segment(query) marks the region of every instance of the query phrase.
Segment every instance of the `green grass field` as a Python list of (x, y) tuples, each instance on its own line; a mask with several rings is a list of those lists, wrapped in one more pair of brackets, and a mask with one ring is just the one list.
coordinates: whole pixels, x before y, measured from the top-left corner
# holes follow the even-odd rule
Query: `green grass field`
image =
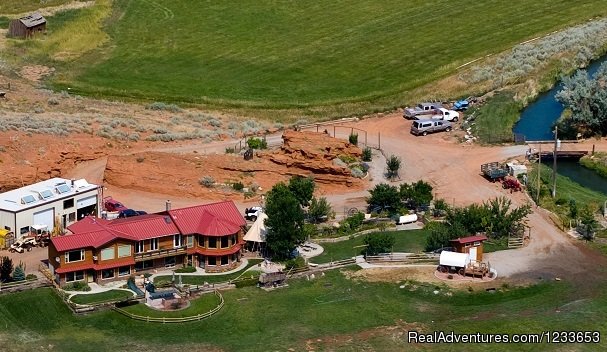
[[(321, 2), (315, 1), (224, 1), (197, 3), (185, 0), (129, 1), (114, 2), (114, 13), (106, 17), (105, 27), (111, 38), (108, 43), (78, 59), (62, 64), (53, 84), (58, 90), (70, 86), (73, 92), (90, 95), (122, 97), (155, 101), (200, 103), (223, 108), (306, 109), (350, 103), (363, 103), (356, 108), (362, 113), (370, 109), (387, 109), (403, 105), (403, 93), (453, 73), (457, 66), (486, 54), (502, 51), (523, 40), (597, 16), (607, 14), (607, 3), (597, 0), (475, 1), (366, 0)], [(56, 56), (53, 47), (47, 46), (45, 52), (50, 58)], [(105, 39), (97, 35), (101, 44)]]
[[(317, 350), (357, 351), (361, 350), (392, 351), (418, 348), (442, 351), (458, 350), (460, 346), (448, 344), (411, 346), (406, 343), (406, 330), (500, 333), (522, 333), (552, 330), (599, 330), (604, 335), (607, 331), (607, 296), (601, 283), (597, 282), (593, 294), (565, 281), (546, 283), (524, 288), (502, 290), (499, 286), (497, 293), (457, 291), (451, 296), (433, 294), (434, 285), (422, 285), (414, 289), (410, 285), (403, 290), (398, 287), (403, 283), (373, 283), (349, 280), (336, 269), (313, 281), (291, 280), (289, 288), (268, 292), (252, 287), (223, 292), (226, 304), (222, 310), (212, 317), (203, 321), (183, 324), (156, 324), (134, 321), (111, 310), (75, 317), (50, 288), (0, 295), (0, 324), (17, 330), (4, 329), (0, 334), (3, 351), (32, 351), (51, 345), (57, 351), (134, 351), (157, 350), (162, 346), (163, 351), (214, 349), (229, 351), (306, 350), (306, 342), (313, 341)], [(469, 344), (464, 347), (470, 351), (554, 350), (554, 345), (508, 345)], [(596, 351), (601, 345), (562, 345), (566, 350)]]
[[(10, 0), (0, 1), (0, 14), (6, 15), (9, 14), (19, 14), (37, 10), (41, 8), (61, 5), (72, 2), (72, 0)], [(84, 0), (77, 0), (80, 1), (86, 1)]]
[(85, 304), (100, 303), (109, 301), (124, 300), (133, 297), (133, 293), (121, 290), (113, 290), (109, 291), (95, 294), (79, 294), (72, 297), (71, 300), (73, 303), (80, 304)]
[[(320, 264), (338, 260), (347, 259), (362, 253), (363, 248), (353, 248), (357, 246), (363, 245), (365, 236), (360, 236), (341, 242), (331, 243), (321, 243), (324, 250), (322, 254), (316, 257), (310, 259), (311, 262)], [(393, 231), (387, 232), (393, 235), (395, 239), (394, 252), (408, 252), (412, 253), (424, 251), (425, 240), (428, 234), (426, 230), (410, 230), (408, 231)]]

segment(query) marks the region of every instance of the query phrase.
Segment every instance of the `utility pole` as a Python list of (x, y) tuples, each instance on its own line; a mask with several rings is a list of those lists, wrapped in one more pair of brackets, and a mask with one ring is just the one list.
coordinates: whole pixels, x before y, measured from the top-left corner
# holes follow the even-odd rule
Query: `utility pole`
[(555, 198), (556, 196), (556, 190), (557, 170), (557, 154), (558, 134), (558, 128), (559, 127), (555, 126), (554, 135), (555, 140), (554, 141), (553, 163), (553, 180), (552, 197)]
[(537, 178), (538, 176), (537, 187), (537, 198), (536, 196), (537, 202), (538, 207), (539, 205), (540, 201), (540, 197), (541, 177), (541, 143), (539, 144), (538, 161), (538, 173)]

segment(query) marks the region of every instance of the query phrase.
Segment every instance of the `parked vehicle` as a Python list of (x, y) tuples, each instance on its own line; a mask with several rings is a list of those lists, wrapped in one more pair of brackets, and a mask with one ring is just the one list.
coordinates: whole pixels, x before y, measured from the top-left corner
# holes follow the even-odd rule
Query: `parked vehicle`
[(245, 210), (245, 214), (244, 216), (246, 220), (253, 221), (253, 222), (256, 221), (259, 216), (259, 214), (263, 212), (263, 208), (259, 206), (253, 206), (255, 207), (247, 208)]
[(481, 173), (492, 182), (494, 182), (497, 180), (501, 180), (509, 174), (509, 169), (507, 165), (504, 165), (497, 162), (492, 162), (490, 163), (486, 163), (481, 165)]
[(505, 189), (510, 189), (511, 192), (522, 191), (522, 186), (520, 182), (516, 178), (507, 176), (508, 177), (505, 177), (502, 183), (502, 187)]
[(14, 242), (9, 248), (9, 252), (13, 252), (22, 253), (25, 251), (31, 251), (33, 247), (35, 247), (38, 245), (35, 238), (33, 237), (24, 237)]
[(410, 132), (413, 134), (418, 136), (421, 135), (425, 136), (429, 133), (439, 132), (443, 131), (447, 131), (447, 132), (452, 130), (452, 126), (451, 122), (447, 121), (439, 120), (415, 120), (412, 125)]
[(125, 218), (137, 216), (147, 214), (146, 212), (142, 211), (138, 211), (131, 209), (127, 209), (120, 211), (118, 214), (118, 218)]
[(110, 196), (106, 197), (104, 197), (103, 202), (103, 209), (109, 212), (118, 212), (129, 209), (120, 202), (114, 199)]
[(436, 119), (455, 122), (459, 120), (460, 115), (457, 111), (449, 110), (444, 108), (440, 108), (433, 111), (433, 114), (429, 115), (423, 114), (425, 115), (419, 115), (414, 118), (417, 120)]
[(453, 105), (453, 109), (456, 111), (464, 111), (468, 109), (470, 104), (469, 101), (464, 99), (465, 100), (460, 100), (455, 102)]
[(425, 115), (434, 115), (434, 111), (438, 109), (443, 107), (441, 103), (435, 102), (423, 102), (418, 104), (412, 108), (408, 107), (404, 109), (403, 117), (407, 119), (413, 119), (418, 116)]

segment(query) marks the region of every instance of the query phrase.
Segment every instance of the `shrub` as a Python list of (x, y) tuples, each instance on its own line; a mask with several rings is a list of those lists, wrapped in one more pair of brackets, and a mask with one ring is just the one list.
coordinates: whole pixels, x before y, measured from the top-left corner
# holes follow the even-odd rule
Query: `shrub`
[(192, 273), (196, 272), (196, 268), (192, 266), (187, 266), (185, 267), (176, 269), (175, 272), (176, 273)]
[(242, 182), (233, 182), (235, 183), (231, 183), (233, 184), (231, 185), (234, 190), (238, 191), (242, 191), (244, 187), (244, 186)]
[(401, 166), (401, 162), (400, 158), (394, 155), (391, 155), (386, 161), (387, 167), (387, 171), (386, 176), (391, 180), (396, 177), (399, 177), (399, 171)]
[(14, 267), (13, 264), (12, 259), (6, 256), (4, 256), (0, 258), (0, 281), (3, 282), (9, 282), (12, 280), (11, 275), (13, 271)]
[(258, 282), (258, 277), (253, 277), (255, 278), (244, 278), (237, 280), (233, 282), (236, 288), (239, 288), (252, 286), (256, 286)]
[(162, 128), (155, 128), (153, 131), (154, 134), (166, 134), (169, 132), (166, 129)]
[(364, 239), (364, 243), (367, 247), (362, 250), (362, 254), (371, 255), (376, 255), (382, 253), (386, 253), (391, 252), (395, 242), (395, 237), (388, 233), (380, 232), (377, 233), (366, 235)]
[(131, 141), (137, 141), (141, 138), (140, 137), (139, 133), (135, 133), (137, 132), (133, 133), (132, 133), (128, 135), (128, 139)]
[(59, 105), (59, 100), (54, 97), (52, 97), (48, 99), (47, 103), (51, 106), (55, 105)]
[(180, 112), (181, 108), (178, 106), (174, 104), (168, 104), (161, 102), (155, 102), (153, 103), (148, 105), (146, 108), (150, 110), (161, 111), (163, 110), (173, 112)]
[(255, 138), (251, 138), (247, 140), (247, 144), (249, 148), (254, 149), (267, 149), (267, 142), (265, 139)]
[(306, 267), (306, 264), (304, 258), (300, 256), (296, 257), (288, 260), (284, 262), (286, 270), (302, 268)]
[(362, 160), (368, 162), (372, 161), (372, 149), (369, 147), (365, 147), (362, 152)]
[(340, 160), (347, 164), (351, 164), (356, 162), (356, 158), (351, 155), (342, 154), (339, 156), (339, 160)]
[(354, 145), (357, 145), (358, 143), (358, 134), (357, 134), (353, 132), (349, 135), (349, 142)]
[(311, 201), (308, 211), (308, 217), (311, 221), (315, 223), (322, 222), (328, 220), (332, 216), (333, 212), (331, 205), (325, 197), (316, 198), (314, 197)]
[(353, 167), (351, 170), (351, 175), (356, 178), (362, 178), (365, 176), (365, 172), (364, 172), (358, 167)]
[(142, 163), (145, 159), (145, 157), (137, 157), (136, 160), (138, 163)]
[(12, 276), (14, 281), (21, 281), (25, 280), (26, 276), (25, 275), (25, 266), (21, 261), (15, 268)]
[(27, 274), (26, 279), (27, 280), (33, 280), (37, 279), (37, 275), (35, 274)]
[(215, 182), (214, 178), (210, 176), (204, 176), (199, 180), (199, 184), (205, 187), (210, 188), (214, 186)]
[(225, 149), (225, 153), (227, 154), (231, 154), (235, 153), (235, 148), (233, 147), (226, 147)]
[(92, 290), (91, 289), (87, 283), (83, 281), (75, 281), (77, 282), (69, 283), (63, 286), (64, 291), (80, 291), (84, 292)]

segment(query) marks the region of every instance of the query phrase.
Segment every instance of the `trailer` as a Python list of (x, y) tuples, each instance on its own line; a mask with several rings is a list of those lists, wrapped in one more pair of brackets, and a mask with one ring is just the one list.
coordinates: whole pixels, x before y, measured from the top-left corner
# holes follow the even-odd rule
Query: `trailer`
[(492, 162), (486, 163), (481, 165), (481, 173), (492, 182), (498, 181), (502, 179), (509, 174), (509, 169), (507, 165), (501, 164), (498, 162)]

